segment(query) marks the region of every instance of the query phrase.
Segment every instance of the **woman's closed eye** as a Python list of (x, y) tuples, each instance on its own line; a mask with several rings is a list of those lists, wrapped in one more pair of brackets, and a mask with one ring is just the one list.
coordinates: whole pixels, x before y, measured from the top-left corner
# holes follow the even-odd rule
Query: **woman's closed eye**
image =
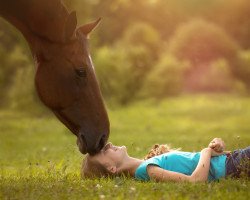
[(118, 149), (118, 148), (114, 146), (110, 146), (112, 147), (106, 149), (104, 152), (104, 153), (117, 151)]
[(113, 145), (112, 143), (107, 143), (104, 147), (102, 151), (105, 153), (107, 153), (109, 150), (113, 151), (117, 151), (118, 149), (118, 147)]

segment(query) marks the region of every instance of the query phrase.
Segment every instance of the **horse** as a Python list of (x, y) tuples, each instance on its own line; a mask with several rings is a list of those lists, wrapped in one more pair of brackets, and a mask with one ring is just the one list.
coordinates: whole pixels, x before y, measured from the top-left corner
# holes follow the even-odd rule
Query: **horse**
[(88, 44), (88, 37), (91, 32), (99, 23), (100, 19), (90, 23), (77, 27), (77, 19), (75, 11), (69, 12), (64, 4), (59, 0), (0, 0), (0, 16), (6, 20), (20, 31), (28, 43), (34, 59), (36, 69), (35, 76), (35, 87), (40, 99), (71, 132), (76, 135), (79, 151), (84, 154), (94, 154), (100, 151), (107, 142), (109, 136), (110, 128), (109, 120), (106, 108), (102, 97), (89, 51)]

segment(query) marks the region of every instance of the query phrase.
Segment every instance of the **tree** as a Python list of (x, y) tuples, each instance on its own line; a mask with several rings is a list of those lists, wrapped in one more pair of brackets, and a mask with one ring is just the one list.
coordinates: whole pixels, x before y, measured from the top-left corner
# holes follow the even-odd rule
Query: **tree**
[(181, 93), (183, 88), (183, 83), (185, 71), (189, 68), (188, 63), (180, 62), (174, 57), (165, 53), (163, 53), (160, 58), (157, 64), (147, 76), (142, 89), (140, 93), (140, 95), (146, 97), (163, 98), (167, 96), (176, 95)]
[(209, 63), (219, 58), (224, 58), (228, 60), (234, 60), (237, 56), (237, 51), (239, 50), (239, 46), (237, 44), (224, 30), (212, 23), (200, 19), (198, 20), (193, 20), (187, 23), (182, 25), (178, 28), (173, 36), (170, 40), (169, 47), (170, 52), (178, 58), (183, 60), (187, 60), (191, 62), (195, 66)]
[(6, 103), (6, 99), (8, 95), (9, 90), (14, 80), (18, 70), (21, 68), (32, 64), (30, 52), (26, 43), (23, 37), (16, 29), (6, 22), (2, 20), (0, 20), (0, 98), (1, 100), (0, 105), (2, 105)]

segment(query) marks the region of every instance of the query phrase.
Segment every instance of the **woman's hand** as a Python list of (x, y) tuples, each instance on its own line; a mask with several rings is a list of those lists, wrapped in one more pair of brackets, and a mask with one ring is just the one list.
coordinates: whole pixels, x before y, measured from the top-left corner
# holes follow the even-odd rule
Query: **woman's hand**
[(209, 143), (208, 147), (212, 149), (213, 149), (212, 156), (217, 156), (217, 154), (219, 155), (223, 154), (224, 148), (225, 150), (225, 145), (224, 141), (220, 138), (215, 138)]

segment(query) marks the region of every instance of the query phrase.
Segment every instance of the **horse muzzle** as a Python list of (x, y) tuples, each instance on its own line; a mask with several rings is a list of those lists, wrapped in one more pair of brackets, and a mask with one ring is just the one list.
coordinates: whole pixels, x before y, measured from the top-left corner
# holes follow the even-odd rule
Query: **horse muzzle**
[(88, 134), (84, 133), (86, 132), (80, 131), (77, 140), (77, 144), (80, 152), (83, 154), (89, 153), (91, 155), (97, 154), (105, 145), (108, 139), (108, 133), (98, 134), (100, 135)]

